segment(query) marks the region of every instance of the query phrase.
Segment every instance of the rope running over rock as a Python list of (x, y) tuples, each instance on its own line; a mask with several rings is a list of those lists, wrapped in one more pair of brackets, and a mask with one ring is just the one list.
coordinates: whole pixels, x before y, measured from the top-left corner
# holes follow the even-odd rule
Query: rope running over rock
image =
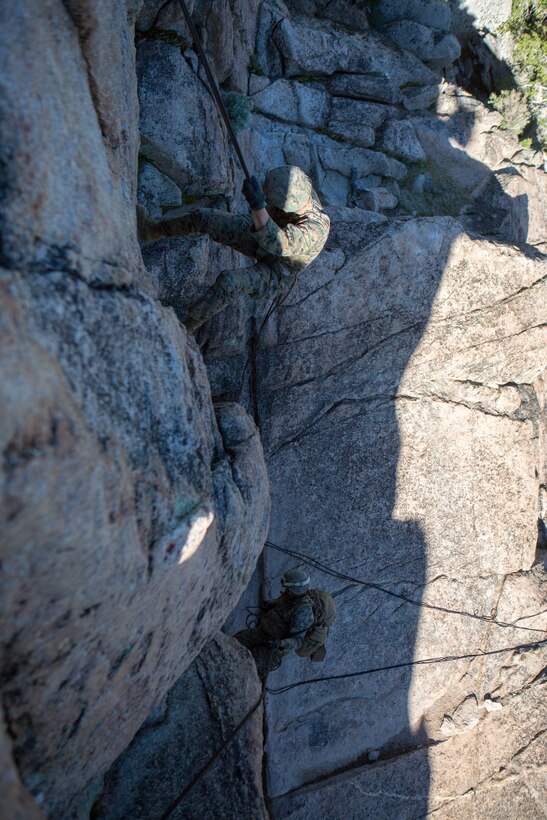
[(377, 590), (389, 596), (397, 598), (417, 607), (430, 609), (452, 615), (456, 615), (486, 622), (505, 628), (510, 628), (545, 634), (545, 629), (522, 626), (517, 624), (500, 621), (493, 617), (466, 611), (447, 608), (439, 605), (429, 604), (412, 598), (376, 583), (360, 579), (350, 575), (336, 571), (312, 557), (294, 550), (282, 547), (270, 541), (266, 541), (264, 545), (291, 556), (310, 565), (324, 573), (334, 577)]
[(259, 707), (263, 700), (266, 692), (273, 696), (281, 694), (301, 686), (321, 682), (325, 682), (363, 676), (375, 673), (422, 665), (452, 662), (467, 659), (472, 659), (518, 651), (530, 651), (539, 648), (547, 643), (547, 639), (534, 643), (522, 644), (489, 651), (433, 658), (423, 659), (361, 670), (299, 681), (276, 689), (265, 688), (257, 701), (245, 716), (233, 730), (221, 746), (198, 771), (179, 795), (161, 815), (160, 820), (167, 820), (201, 778), (205, 775)]

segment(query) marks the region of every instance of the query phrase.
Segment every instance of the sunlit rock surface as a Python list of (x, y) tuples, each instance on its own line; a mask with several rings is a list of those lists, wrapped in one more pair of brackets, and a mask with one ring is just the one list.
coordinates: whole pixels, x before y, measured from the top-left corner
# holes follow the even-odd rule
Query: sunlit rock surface
[(150, 711), (224, 622), (252, 573), (267, 531), (269, 507), (268, 482), (257, 429), (248, 414), (236, 403), (214, 407), (200, 351), (169, 309), (156, 300), (137, 245), (134, 217), (138, 137), (133, 31), (120, 4), (76, 4), (48, 1), (42, 4), (4, 4), (1, 14), (2, 69), (2, 166), (5, 170), (2, 209), (3, 266), (0, 275), (0, 369), (2, 466), (0, 495), (3, 707), (7, 729), (22, 781), (51, 816), (61, 817), (69, 798), (106, 770), (127, 745)]
[[(222, 271), (250, 262), (202, 236), (159, 241), (139, 251), (133, 217), (136, 196), (155, 217), (201, 199), (228, 212), (248, 209), (239, 192), (243, 179), (208, 91), (178, 1), (5, 3), (0, 12), (1, 72), (2, 272), (0, 276), (2, 487), (2, 661), (8, 818), (44, 811), (51, 817), (158, 816), (219, 748), (259, 694), (250, 656), (219, 630), (251, 575), (268, 530), (269, 496), (262, 442), (272, 485), (271, 541), (310, 555), (349, 578), (313, 572), (313, 582), (334, 592), (339, 610), (323, 666), (289, 658), (268, 686), (395, 665), (398, 669), (311, 684), (266, 697), (263, 739), (261, 709), (190, 794), (178, 816), (265, 817), (264, 799), (272, 817), (470, 817), (537, 816), (542, 783), (542, 649), (510, 649), (545, 637), (544, 569), (534, 561), (544, 469), (545, 176), (540, 153), (505, 130), (502, 117), (462, 88), (472, 40), (490, 81), (504, 73), (502, 39), (477, 36), (479, 20), (506, 20), (507, 4), (379, 1), (367, 19), (365, 5), (336, 0), (198, 0), (189, 4), (222, 89), (249, 95), (255, 111), (238, 123), (240, 144), (259, 178), (271, 166), (294, 162), (309, 174), (333, 221), (329, 243), (261, 333), (258, 356), (250, 356), (267, 306), (240, 298), (190, 340), (177, 321)], [(223, 629), (231, 634), (245, 623), (247, 606), (279, 591), (279, 574), (297, 561), (267, 548), (241, 603)], [(412, 661), (448, 655), (474, 656), (415, 668)], [(355, 579), (371, 581), (394, 594), (361, 586)]]
[[(545, 301), (544, 264), (517, 251), (466, 235), (457, 221), (439, 217), (378, 226), (379, 236), (354, 224), (335, 224), (323, 260), (304, 272), (291, 296), (278, 312), (258, 360), (258, 411), (272, 487), (272, 542), (303, 552), (341, 572), (383, 586), (411, 602), (312, 570), (314, 581), (335, 592), (339, 615), (332, 632), (327, 660), (319, 670), (294, 658), (270, 678), (272, 685), (429, 658), (496, 650), (542, 639), (545, 629), (540, 574), (529, 572), (535, 557), (538, 478), (543, 456), (539, 438), (546, 335), (541, 306)], [(520, 669), (522, 676), (512, 691), (519, 691), (538, 676), (543, 664), (542, 652), (521, 655), (508, 651), (483, 662), (469, 660), (307, 685), (268, 699), (268, 752), (271, 794), (279, 795), (364, 760), (373, 749), (388, 757), (415, 745), (442, 738), (441, 723), (469, 694), (481, 700)], [(273, 588), (291, 559), (267, 549), (266, 574)], [(491, 623), (492, 619), (525, 627), (527, 631)]]

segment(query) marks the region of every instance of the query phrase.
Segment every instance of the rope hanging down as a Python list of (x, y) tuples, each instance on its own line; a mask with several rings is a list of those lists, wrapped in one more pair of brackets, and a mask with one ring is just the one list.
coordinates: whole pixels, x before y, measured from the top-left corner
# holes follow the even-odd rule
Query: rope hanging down
[(256, 711), (264, 699), (265, 692), (264, 688), (259, 698), (253, 706), (240, 722), (235, 727), (220, 747), (198, 771), (177, 797), (160, 816), (159, 820), (167, 820), (173, 813), (196, 784), (207, 772), (251, 717)]
[(420, 608), (425, 608), (453, 615), (463, 616), (497, 625), (498, 626), (545, 634), (545, 629), (527, 627), (512, 623), (500, 621), (490, 616), (474, 613), (463, 610), (456, 610), (438, 605), (430, 604), (409, 597), (376, 583), (363, 580), (334, 570), (317, 560), (300, 552), (279, 546), (270, 541), (266, 541), (265, 545), (269, 547), (298, 559), (329, 575), (379, 591), (389, 596), (397, 598)]
[(216, 81), (211, 69), (207, 58), (201, 44), (200, 38), (184, 0), (179, 0), (179, 3), (192, 36), (200, 60), (208, 79), (213, 97), (224, 121), (237, 156), (246, 177), (250, 181), (251, 175), (240, 147), (226, 108)]
[(236, 727), (232, 731), (220, 747), (199, 770), (178, 796), (163, 813), (159, 820), (167, 820), (174, 812), (197, 783), (205, 775), (259, 707), (263, 700), (266, 692), (271, 695), (278, 695), (307, 684), (356, 677), (408, 667), (430, 664), (443, 663), (466, 659), (471, 659), (514, 651), (527, 651), (536, 649), (547, 644), (547, 639), (534, 643), (517, 645), (496, 650), (453, 656), (423, 659), (335, 675), (303, 680), (274, 689), (265, 688), (257, 701)]
[(295, 285), (295, 280), (287, 290), (287, 291), (274, 298), (262, 322), (258, 333), (251, 343), (251, 349), (244, 366), (242, 373), (238, 392), (234, 401), (237, 402), (240, 400), (244, 385), (245, 375), (250, 364), (255, 361), (257, 356), (262, 333), (268, 321), (273, 314), (287, 299)]

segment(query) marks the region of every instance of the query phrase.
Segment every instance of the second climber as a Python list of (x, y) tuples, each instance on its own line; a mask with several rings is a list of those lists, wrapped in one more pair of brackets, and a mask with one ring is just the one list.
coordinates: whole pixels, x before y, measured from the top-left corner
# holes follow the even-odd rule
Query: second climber
[(178, 237), (193, 234), (207, 234), (214, 240), (256, 260), (254, 265), (223, 271), (200, 299), (191, 305), (184, 323), (189, 332), (193, 332), (207, 320), (221, 311), (238, 295), (246, 294), (255, 299), (273, 298), (287, 292), (293, 285), (297, 275), (319, 255), (328, 238), (330, 221), (307, 175), (298, 166), (286, 165), (271, 169), (266, 175), (263, 189), (255, 176), (243, 183), (243, 192), (251, 209), (251, 215), (233, 214), (210, 208), (197, 208), (179, 217), (165, 218), (156, 222), (149, 219), (142, 208), (138, 209), (138, 230), (141, 243), (168, 237)]

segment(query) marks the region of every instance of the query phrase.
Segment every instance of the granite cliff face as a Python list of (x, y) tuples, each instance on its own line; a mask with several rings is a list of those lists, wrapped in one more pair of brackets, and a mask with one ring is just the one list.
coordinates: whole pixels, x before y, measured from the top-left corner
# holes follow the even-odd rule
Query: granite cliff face
[(238, 404), (214, 407), (203, 362), (195, 343), (185, 335), (171, 310), (161, 306), (148, 282), (137, 242), (134, 211), (137, 179), (138, 109), (132, 22), (123, 4), (48, 3), (4, 3), (0, 15), (2, 66), (2, 258), (0, 315), (2, 419), (1, 572), (3, 709), (13, 754), (24, 783), (51, 817), (63, 817), (69, 799), (114, 762), (147, 716), (226, 619), (253, 571), (267, 531), (269, 507), (268, 481), (256, 425)]
[[(171, 815), (234, 817), (539, 817), (544, 760), (543, 649), (510, 649), (545, 637), (544, 569), (535, 561), (544, 503), (545, 229), (546, 197), (542, 156), (504, 128), (502, 116), (457, 84), (467, 55), (460, 52), (489, 10), (479, 4), (420, 0), (350, 3), (343, 0), (199, 0), (189, 4), (223, 91), (250, 98), (254, 108), (239, 137), (257, 175), (285, 162), (299, 164), (311, 177), (333, 220), (329, 243), (261, 333), (258, 355), (244, 368), (267, 306), (241, 299), (206, 325), (194, 342), (176, 321), (222, 270), (249, 262), (203, 237), (156, 242), (139, 251), (133, 211), (137, 196), (154, 217), (202, 197), (223, 210), (242, 209), (241, 179), (177, 2), (7, 3), (0, 13), (3, 81), (0, 85), (2, 182), (1, 367), (2, 416), (2, 671), (8, 817), (66, 817), (159, 818), (256, 703), (260, 690), (249, 654), (228, 637), (245, 621), (245, 604), (278, 592), (280, 574), (296, 561), (268, 546), (242, 601), (219, 633), (248, 581), (266, 539), (320, 561), (342, 578), (313, 569), (313, 582), (335, 593), (339, 613), (322, 667), (291, 658), (267, 680), (270, 687), (427, 658), (477, 654), (460, 660), (303, 685), (267, 698)], [(496, 52), (489, 65), (500, 69), (504, 53)]]

